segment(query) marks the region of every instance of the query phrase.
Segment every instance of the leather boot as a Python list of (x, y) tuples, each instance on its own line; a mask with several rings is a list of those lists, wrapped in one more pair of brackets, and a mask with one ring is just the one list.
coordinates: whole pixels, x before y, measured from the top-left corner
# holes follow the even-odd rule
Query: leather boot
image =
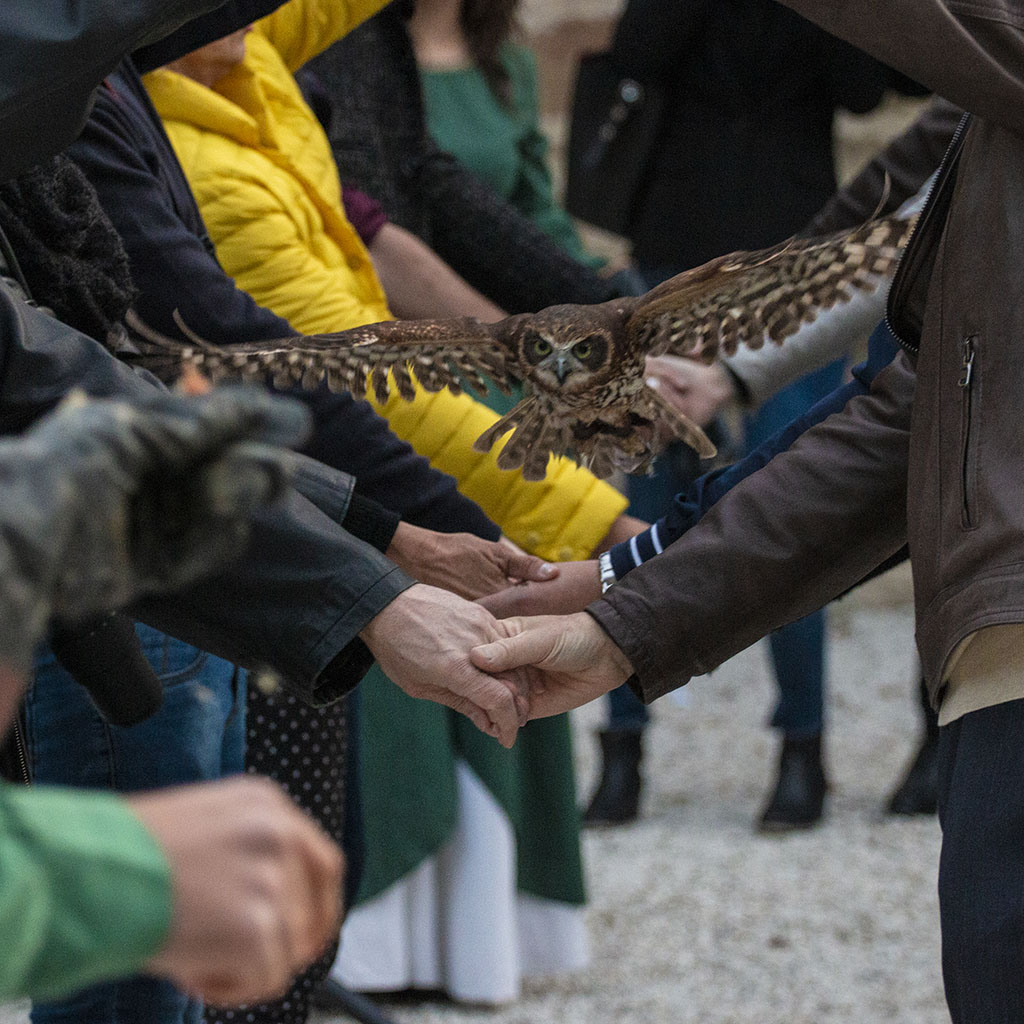
[(921, 681), (919, 689), (922, 717), (925, 728), (924, 738), (902, 782), (893, 793), (887, 805), (887, 813), (900, 815), (933, 814), (937, 813), (938, 787), (938, 760), (939, 730), (937, 713), (932, 709), (925, 684)]
[(764, 832), (780, 832), (811, 827), (821, 820), (827, 787), (821, 755), (821, 734), (815, 736), (796, 739), (784, 738), (780, 755), (778, 779), (774, 790), (759, 819), (758, 830)]
[(642, 730), (604, 730), (598, 733), (602, 755), (602, 773), (597, 787), (583, 815), (583, 823), (588, 826), (621, 824), (633, 821), (638, 817), (639, 803), (642, 784), (640, 765), (642, 758)]

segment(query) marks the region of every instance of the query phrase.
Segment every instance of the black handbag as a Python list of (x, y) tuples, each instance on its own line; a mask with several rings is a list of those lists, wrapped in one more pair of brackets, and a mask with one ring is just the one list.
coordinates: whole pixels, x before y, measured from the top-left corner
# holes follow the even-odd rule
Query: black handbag
[(634, 208), (642, 190), (649, 161), (661, 124), (664, 96), (659, 88), (643, 83), (623, 72), (609, 53), (586, 54), (580, 60), (573, 98), (568, 149), (565, 206), (572, 215), (593, 225), (618, 234), (628, 234)]

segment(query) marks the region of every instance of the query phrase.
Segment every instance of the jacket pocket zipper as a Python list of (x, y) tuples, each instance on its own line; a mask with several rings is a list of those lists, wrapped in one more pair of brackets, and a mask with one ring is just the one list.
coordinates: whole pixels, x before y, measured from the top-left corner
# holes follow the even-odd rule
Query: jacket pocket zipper
[(977, 406), (977, 371), (975, 367), (977, 336), (971, 334), (961, 342), (962, 357), (958, 384), (962, 392), (961, 411), (961, 519), (964, 528), (972, 528), (975, 524), (977, 511), (975, 489), (977, 433), (976, 414)]

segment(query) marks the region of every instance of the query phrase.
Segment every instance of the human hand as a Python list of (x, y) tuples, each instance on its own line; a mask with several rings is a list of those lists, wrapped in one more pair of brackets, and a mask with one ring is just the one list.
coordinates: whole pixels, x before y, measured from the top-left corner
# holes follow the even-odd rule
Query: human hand
[(72, 397), (20, 438), (0, 441), (0, 475), (5, 499), (0, 514), (0, 656), (18, 670), (27, 666), (35, 640), (52, 614), (72, 621), (124, 605), (147, 592), (175, 589), (209, 572), (243, 549), (252, 512), (281, 493), (287, 474), (286, 453), (252, 442), (295, 443), (305, 435), (309, 415), (293, 401), (276, 399), (259, 390), (236, 387), (193, 398), (158, 391), (141, 403)]
[(170, 867), (173, 896), (172, 924), (164, 946), (146, 965), (147, 972), (169, 979), (186, 992), (214, 1005), (239, 1005), (281, 996), (296, 973), (315, 959), (339, 930), (344, 858), (335, 844), (269, 780), (248, 776), (128, 797), (127, 801), (163, 851)]
[(551, 580), (558, 576), (558, 568), (538, 558), (521, 551), (508, 541), (490, 542), (467, 533), (447, 534), (417, 527), (403, 522), (399, 526), (386, 553), (388, 557), (414, 578), (424, 583), (450, 591), (470, 600), (491, 594), (521, 580), (540, 581)]
[(533, 719), (562, 713), (585, 704), (620, 685), (633, 674), (632, 666), (624, 654), (591, 616), (583, 611), (567, 616), (544, 616), (503, 620), (509, 634), (471, 650), (470, 657), (474, 665), (487, 672), (504, 673), (532, 665), (539, 674), (532, 679), (529, 717)]
[(596, 560), (587, 561), (559, 563), (560, 574), (557, 579), (542, 583), (525, 582), (508, 587), (491, 595), (482, 598), (477, 601), (499, 619), (515, 616), (562, 615), (583, 610), (587, 605), (602, 595), (599, 566)]
[(505, 625), (480, 606), (443, 590), (420, 584), (405, 590), (373, 619), (361, 634), (385, 673), (411, 697), (434, 700), (466, 715), (482, 731), (498, 739), (504, 747), (512, 747), (519, 727), (525, 723), (528, 709), (529, 673), (512, 671), (487, 674), (470, 663), (469, 650), (508, 634)]
[(669, 355), (646, 357), (646, 384), (660, 394), (675, 410), (702, 427), (707, 426), (724, 406), (738, 397), (731, 376), (721, 363), (705, 364), (691, 358)]

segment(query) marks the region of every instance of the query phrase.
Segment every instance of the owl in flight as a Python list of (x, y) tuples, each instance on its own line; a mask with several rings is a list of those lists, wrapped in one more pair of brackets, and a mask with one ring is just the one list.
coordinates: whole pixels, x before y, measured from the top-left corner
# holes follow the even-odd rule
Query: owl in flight
[(703, 456), (714, 455), (714, 447), (698, 426), (676, 412), (645, 381), (645, 356), (669, 353), (710, 361), (720, 354), (732, 354), (740, 343), (759, 349), (766, 339), (780, 344), (823, 311), (850, 298), (853, 290), (873, 291), (891, 276), (912, 229), (913, 219), (893, 215), (872, 220), (851, 232), (822, 238), (791, 240), (766, 250), (729, 254), (671, 278), (641, 297), (617, 299), (593, 306), (561, 305), (487, 324), (472, 319), (389, 321), (345, 331), (218, 347), (198, 337), (176, 316), (186, 342), (163, 337), (130, 314), (134, 350), (127, 358), (165, 377), (177, 376), (183, 363), (194, 365), (214, 380), (225, 378), (268, 379), (277, 387), (316, 387), (324, 377), (332, 390), (364, 395), (368, 385), (382, 402), (393, 383), (405, 399), (414, 397), (412, 375), (428, 391), (469, 386), (484, 392), (489, 379), (504, 389), (521, 381), (527, 396), (475, 441), (475, 449), (488, 452), (500, 437), (512, 432), (497, 459), (501, 468), (520, 469), (527, 480), (543, 479), (550, 454), (568, 454), (603, 478), (617, 468), (630, 472), (647, 470), (660, 445), (658, 424), (665, 424)]

